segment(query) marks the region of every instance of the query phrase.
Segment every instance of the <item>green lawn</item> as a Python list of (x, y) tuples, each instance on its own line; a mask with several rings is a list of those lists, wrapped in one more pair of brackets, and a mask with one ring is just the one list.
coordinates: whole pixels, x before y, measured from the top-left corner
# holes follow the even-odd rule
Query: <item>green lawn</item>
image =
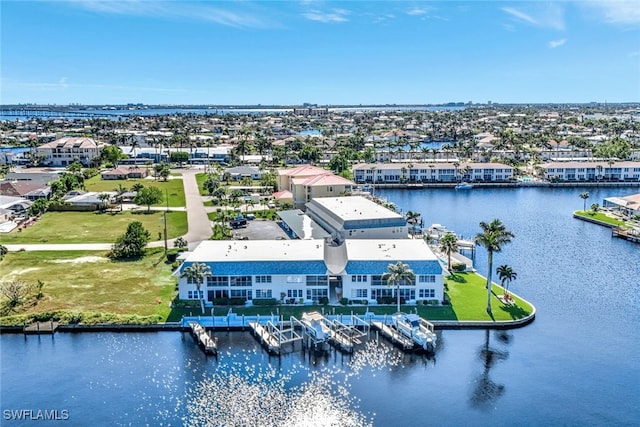
[[(159, 233), (163, 233), (164, 224), (162, 220), (164, 211), (152, 211), (148, 213), (141, 211), (134, 213), (130, 211), (125, 211), (113, 214), (107, 213), (98, 214), (94, 212), (47, 212), (34, 224), (20, 231), (16, 229), (9, 233), (3, 233), (2, 240), (3, 244), (36, 243), (110, 243), (125, 232), (128, 224), (133, 221), (140, 221), (151, 234), (152, 241), (164, 239)], [(168, 238), (172, 239), (187, 233), (187, 213), (183, 211), (170, 211), (167, 215), (167, 230)]]
[(585, 211), (576, 211), (575, 215), (586, 218), (599, 221), (616, 226), (623, 227), (627, 227), (627, 225), (624, 221), (613, 218), (601, 212)]
[(20, 280), (27, 283), (44, 282), (43, 297), (35, 306), (27, 308), (18, 315), (13, 314), (0, 318), (0, 324), (21, 324), (37, 313), (44, 318), (48, 313), (57, 312), (56, 318), (68, 321), (74, 313), (83, 313), (81, 320), (87, 323), (101, 322), (118, 323), (122, 322), (133, 323), (165, 321), (170, 313), (170, 303), (175, 293), (175, 279), (170, 274), (172, 269), (164, 261), (163, 248), (148, 249), (148, 254), (143, 260), (126, 262), (112, 261), (106, 257), (106, 253), (93, 251), (40, 252), (34, 251), (9, 253), (2, 262), (3, 280)]
[[(161, 189), (165, 199), (168, 192), (169, 207), (184, 207), (186, 204), (182, 179), (171, 179), (165, 182), (148, 179), (107, 180), (102, 180), (99, 175), (85, 181), (85, 186), (88, 191), (98, 192), (107, 191), (113, 191), (120, 184), (129, 190), (134, 184), (139, 183), (147, 187), (157, 187)], [(163, 202), (153, 206), (166, 206), (168, 201), (163, 200)]]
[[(453, 310), (454, 318), (445, 320), (460, 320), (489, 321), (493, 319), (486, 313), (487, 290), (485, 286), (486, 282), (486, 278), (474, 273), (456, 273), (446, 278), (446, 282), (448, 291), (446, 292), (451, 302), (451, 306)], [(516, 296), (512, 296), (516, 304), (508, 305), (503, 304), (497, 297), (503, 295), (503, 289), (495, 284), (492, 287), (492, 306), (494, 319), (498, 321), (513, 320), (522, 318), (528, 315), (533, 311), (533, 307)]]

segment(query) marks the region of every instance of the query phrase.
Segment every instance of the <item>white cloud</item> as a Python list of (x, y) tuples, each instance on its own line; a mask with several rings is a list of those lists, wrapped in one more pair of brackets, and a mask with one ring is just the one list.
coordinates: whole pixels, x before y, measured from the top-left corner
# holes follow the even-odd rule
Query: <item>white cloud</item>
[(509, 15), (517, 22), (523, 23), (537, 27), (544, 28), (548, 28), (561, 31), (565, 29), (564, 10), (556, 3), (542, 4), (534, 3), (536, 9), (534, 10), (526, 12), (512, 7), (503, 7), (501, 10)]
[(517, 19), (534, 25), (538, 25), (538, 22), (532, 17), (516, 9), (509, 7), (505, 7), (501, 9), (508, 14), (509, 14)]
[(430, 10), (431, 12), (431, 8), (427, 7), (415, 7), (405, 12), (409, 15), (414, 16), (426, 15)]
[(640, 2), (637, 0), (599, 0), (585, 2), (583, 5), (595, 10), (602, 18), (607, 23), (617, 25), (640, 25)]
[(93, 12), (110, 14), (140, 16), (171, 19), (176, 18), (202, 20), (226, 26), (241, 28), (264, 28), (272, 25), (262, 17), (244, 11), (239, 12), (212, 6), (205, 2), (150, 1), (142, 0), (70, 0), (68, 3)]
[(308, 12), (303, 13), (303, 15), (306, 19), (318, 22), (327, 23), (336, 23), (347, 22), (348, 20), (349, 11), (342, 9), (334, 9), (329, 12), (325, 12), (317, 10), (312, 10)]
[(553, 40), (548, 43), (549, 48), (554, 49), (561, 46), (565, 44), (567, 40), (565, 39), (561, 39), (559, 40)]

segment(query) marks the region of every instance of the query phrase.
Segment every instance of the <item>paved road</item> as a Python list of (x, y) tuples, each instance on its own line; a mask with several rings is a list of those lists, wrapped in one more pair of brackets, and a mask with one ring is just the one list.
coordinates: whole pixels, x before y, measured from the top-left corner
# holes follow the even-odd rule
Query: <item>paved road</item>
[[(203, 199), (199, 192), (195, 175), (199, 171), (196, 169), (181, 170), (183, 178), (183, 183), (185, 195), (188, 224), (188, 231), (186, 235), (182, 236), (189, 244), (189, 248), (192, 249), (200, 242), (204, 240), (208, 240), (212, 233), (212, 227), (203, 203)], [(32, 251), (53, 251), (76, 250), (108, 250), (112, 248), (112, 243), (81, 243), (77, 244), (8, 244), (4, 246), (10, 251), (17, 251), (21, 250)], [(148, 244), (148, 247), (164, 247), (164, 241), (155, 241)], [(173, 210), (185, 210), (185, 208), (170, 208)], [(171, 239), (168, 243), (171, 248), (174, 245)], [(165, 208), (157, 208), (161, 211)]]

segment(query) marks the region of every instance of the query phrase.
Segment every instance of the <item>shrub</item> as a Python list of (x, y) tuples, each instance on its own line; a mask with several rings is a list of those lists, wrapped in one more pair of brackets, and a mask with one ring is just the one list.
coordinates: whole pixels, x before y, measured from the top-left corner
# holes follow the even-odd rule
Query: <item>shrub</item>
[[(396, 297), (378, 297), (377, 300), (378, 304), (395, 304), (398, 302), (397, 301)], [(406, 298), (402, 297), (400, 299), (400, 303), (405, 305), (405, 299)]]
[(319, 299), (319, 303), (325, 305), (329, 303), (329, 298), (327, 297), (320, 297)]
[(344, 305), (348, 305), (350, 301), (349, 300), (348, 298), (341, 298), (340, 303), (340, 304)]
[(452, 264), (452, 270), (458, 272), (462, 272), (466, 271), (466, 264), (462, 263), (456, 263)]

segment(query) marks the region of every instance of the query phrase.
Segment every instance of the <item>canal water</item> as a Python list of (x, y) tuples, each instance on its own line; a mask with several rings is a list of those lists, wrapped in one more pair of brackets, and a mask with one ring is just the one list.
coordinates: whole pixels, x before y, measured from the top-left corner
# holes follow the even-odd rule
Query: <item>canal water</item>
[[(537, 305), (537, 320), (523, 328), (508, 331), (440, 330), (436, 355), (406, 355), (374, 337), (352, 356), (333, 351), (325, 355), (308, 354), (298, 350), (278, 358), (266, 354), (248, 333), (219, 333), (221, 352), (217, 358), (206, 357), (187, 335), (178, 332), (57, 334), (52, 336), (0, 335), (2, 425), (21, 425), (9, 411), (30, 410), (68, 411), (68, 425), (207, 425), (263, 425), (306, 426), (314, 425), (437, 426), (465, 425), (484, 426), (594, 425), (615, 426), (637, 425), (640, 414), (640, 245), (612, 238), (610, 230), (571, 218), (571, 212), (584, 206), (578, 195), (589, 190), (589, 203), (602, 203), (602, 198), (637, 193), (637, 188), (567, 188), (475, 189), (464, 193), (451, 190), (380, 191), (376, 193), (403, 209), (421, 212), (425, 225), (440, 223), (468, 238), (479, 231), (478, 222), (499, 218), (517, 237), (495, 256), (494, 265), (509, 264), (519, 275), (509, 288)], [(486, 254), (480, 248), (476, 256), (477, 270), (486, 275)]]

